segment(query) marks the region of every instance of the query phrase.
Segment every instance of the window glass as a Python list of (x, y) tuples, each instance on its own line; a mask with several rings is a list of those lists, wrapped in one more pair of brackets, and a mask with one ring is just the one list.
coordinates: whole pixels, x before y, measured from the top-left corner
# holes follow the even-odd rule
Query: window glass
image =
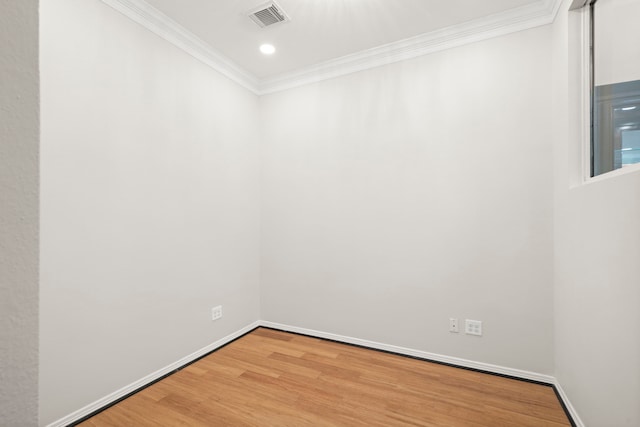
[(593, 76), (591, 177), (640, 162), (640, 0), (597, 0), (592, 7), (593, 14), (591, 28), (593, 40), (593, 56), (592, 60)]

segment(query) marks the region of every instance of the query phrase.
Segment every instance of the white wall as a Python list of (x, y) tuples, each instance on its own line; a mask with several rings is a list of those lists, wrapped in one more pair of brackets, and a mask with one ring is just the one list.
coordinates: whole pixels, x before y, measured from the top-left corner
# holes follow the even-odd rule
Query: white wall
[(37, 424), (38, 354), (38, 197), (39, 115), (38, 36), (38, 0), (21, 1), (0, 0), (0, 426), (33, 426)]
[[(543, 373), (553, 373), (552, 248), (552, 166), (550, 136), (550, 27), (546, 26), (262, 97), (261, 102), (263, 124), (262, 307), (262, 319)], [(448, 333), (449, 316), (484, 321), (483, 338)]]
[[(258, 105), (256, 97), (98, 0), (49, 0), (42, 3), (42, 120), (41, 257), (40, 424), (47, 424), (78, 409), (259, 319), (259, 186), (258, 145), (255, 126)], [(210, 319), (210, 307), (224, 305), (224, 318), (214, 323)]]
[(579, 27), (580, 17), (576, 12), (567, 12), (570, 2), (566, 0), (553, 27), (554, 64), (553, 69), (553, 137), (555, 165), (554, 261), (555, 271), (555, 362), (556, 376), (586, 425), (590, 427), (640, 426), (640, 310), (640, 263), (640, 172), (605, 178), (589, 184), (582, 184), (580, 162), (581, 148), (579, 113), (579, 90), (580, 60), (578, 56), (580, 31)]

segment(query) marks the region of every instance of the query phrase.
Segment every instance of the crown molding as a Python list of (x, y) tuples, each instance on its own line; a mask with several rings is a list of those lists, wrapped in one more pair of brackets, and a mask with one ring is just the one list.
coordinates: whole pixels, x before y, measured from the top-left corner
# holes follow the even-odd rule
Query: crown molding
[(476, 42), (552, 23), (563, 0), (540, 0), (535, 3), (457, 25), (452, 26), (345, 56), (271, 78), (261, 80), (259, 86), (259, 94), (263, 95), (317, 82), (357, 72)]
[(259, 82), (256, 77), (236, 64), (224, 55), (174, 21), (163, 13), (142, 0), (101, 0), (101, 1), (149, 30), (225, 76), (254, 93), (258, 93)]
[(100, 0), (174, 45), (257, 95), (264, 95), (345, 75), (484, 40), (553, 23), (563, 0), (540, 0), (532, 4), (457, 25), (452, 26), (320, 63), (315, 65), (261, 80), (242, 68), (218, 51), (161, 12), (142, 0)]

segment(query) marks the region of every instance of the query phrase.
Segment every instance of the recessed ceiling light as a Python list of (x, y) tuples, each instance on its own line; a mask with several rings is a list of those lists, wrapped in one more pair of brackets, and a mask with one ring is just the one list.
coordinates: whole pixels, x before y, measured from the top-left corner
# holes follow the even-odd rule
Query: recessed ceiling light
[(275, 49), (276, 50), (274, 46), (270, 44), (264, 44), (260, 46), (260, 50), (263, 54), (268, 55), (275, 53)]

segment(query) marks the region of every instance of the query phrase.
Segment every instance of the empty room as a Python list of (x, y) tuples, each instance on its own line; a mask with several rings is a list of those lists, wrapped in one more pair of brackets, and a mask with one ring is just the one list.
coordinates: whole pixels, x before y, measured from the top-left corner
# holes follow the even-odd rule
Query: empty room
[(523, 426), (640, 427), (640, 61), (640, 0), (0, 0), (0, 427), (107, 426)]

